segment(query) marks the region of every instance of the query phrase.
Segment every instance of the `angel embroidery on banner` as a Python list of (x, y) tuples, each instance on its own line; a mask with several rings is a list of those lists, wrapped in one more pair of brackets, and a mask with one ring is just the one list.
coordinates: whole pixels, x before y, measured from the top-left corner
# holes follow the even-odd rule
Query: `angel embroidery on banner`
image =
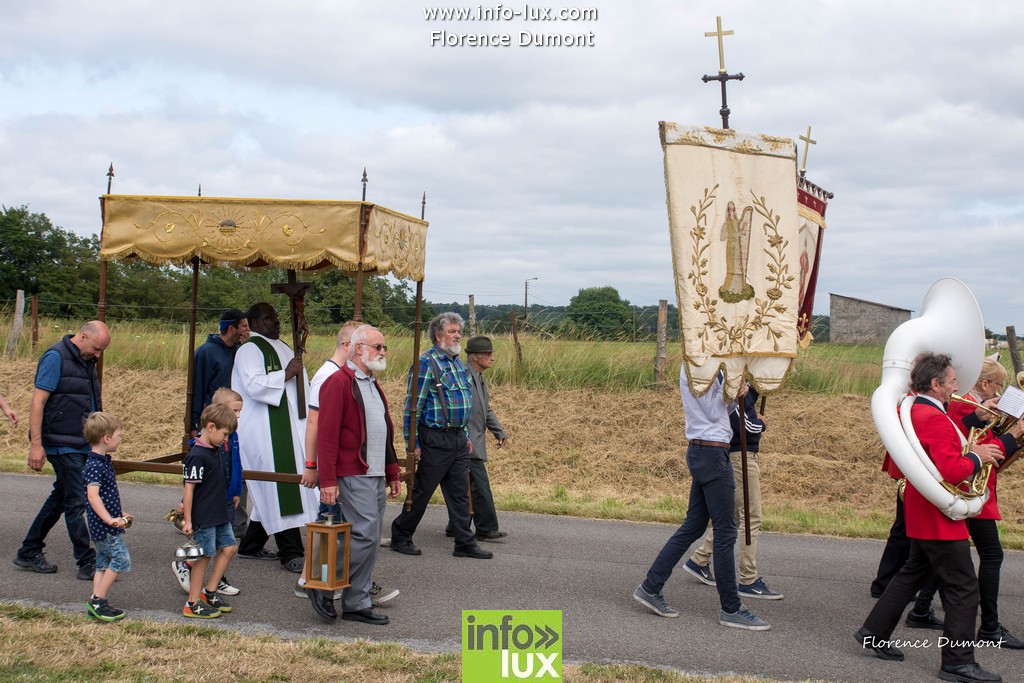
[(754, 297), (754, 289), (747, 279), (748, 260), (750, 251), (751, 227), (753, 209), (749, 206), (743, 208), (741, 216), (737, 219), (735, 202), (729, 201), (727, 207), (727, 213), (721, 229), (720, 241), (726, 241), (726, 251), (727, 273), (719, 293), (724, 302), (735, 303)]

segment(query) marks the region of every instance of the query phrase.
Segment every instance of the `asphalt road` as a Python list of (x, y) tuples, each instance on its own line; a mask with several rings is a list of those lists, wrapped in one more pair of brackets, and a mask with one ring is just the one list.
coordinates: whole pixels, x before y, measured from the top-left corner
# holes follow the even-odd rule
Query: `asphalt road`
[[(452, 543), (443, 533), (446, 516), (443, 506), (430, 508), (414, 539), (425, 554), (410, 558), (382, 548), (376, 572), (378, 582), (401, 589), (401, 595), (384, 608), (392, 623), (384, 627), (339, 621), (328, 625), (316, 617), (308, 602), (291, 595), (296, 576), (281, 569), (276, 562), (235, 559), (227, 575), (242, 592), (231, 600), (234, 612), (203, 624), (247, 632), (297, 637), (359, 638), (398, 642), (421, 651), (459, 651), (461, 609), (559, 609), (563, 611), (563, 657), (570, 662), (631, 662), (697, 673), (759, 675), (781, 680), (823, 679), (833, 681), (935, 681), (939, 665), (938, 632), (898, 628), (895, 637), (932, 638), (931, 646), (907, 649), (907, 661), (891, 664), (862, 653), (853, 636), (873, 604), (868, 587), (882, 549), (882, 542), (763, 533), (759, 543), (759, 565), (771, 587), (786, 594), (782, 601), (747, 600), (747, 606), (773, 625), (769, 632), (748, 632), (719, 626), (717, 593), (679, 570), (665, 587), (666, 599), (683, 613), (677, 620), (650, 615), (630, 595), (673, 529), (671, 525), (591, 520), (519, 513), (501, 513), (502, 528), (510, 533), (505, 542), (485, 544), (496, 556), (488, 561), (451, 557)], [(137, 518), (127, 537), (134, 568), (120, 579), (111, 593), (111, 603), (128, 611), (128, 618), (179, 621), (185, 596), (169, 570), (174, 550), (184, 538), (162, 517), (181, 496), (177, 487), (120, 484), (124, 508)], [(75, 579), (71, 548), (62, 522), (50, 533), (46, 556), (61, 569), (54, 575), (41, 575), (17, 569), (10, 560), (53, 482), (46, 476), (0, 475), (0, 531), (7, 558), (0, 563), (0, 597), (84, 614), (90, 585)], [(1010, 551), (1004, 560), (1000, 604), (1002, 622), (1013, 632), (1024, 637), (1024, 554)], [(988, 649), (978, 652), (979, 662), (1008, 681), (1018, 678), (1024, 653)], [(398, 503), (388, 507), (388, 520), (399, 512)]]

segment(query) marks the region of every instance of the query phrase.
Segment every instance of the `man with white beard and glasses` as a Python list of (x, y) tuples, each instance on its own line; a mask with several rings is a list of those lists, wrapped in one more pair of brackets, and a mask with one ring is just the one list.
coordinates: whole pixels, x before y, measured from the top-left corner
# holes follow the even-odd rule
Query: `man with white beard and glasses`
[[(416, 428), (417, 438), (413, 452), (417, 465), (410, 510), (404, 510), (392, 523), (391, 551), (418, 557), (422, 552), (413, 542), (413, 536), (434, 491), (441, 486), (448, 510), (450, 522), (455, 539), (454, 556), (489, 560), (494, 554), (480, 548), (470, 528), (469, 501), (469, 460), (472, 447), (467, 430), (472, 405), (471, 388), (465, 367), (460, 360), (462, 319), (456, 312), (446, 312), (435, 317), (429, 324), (429, 334), (434, 346), (420, 356), (415, 374), (410, 372), (403, 422), (406, 443), (412, 428)], [(417, 387), (415, 411), (417, 424), (411, 425), (413, 381)]]
[[(342, 594), (342, 619), (377, 625), (389, 624), (388, 616), (372, 610), (372, 574), (380, 544), (381, 522), (385, 511), (387, 495), (397, 496), (400, 489), (400, 470), (393, 444), (394, 430), (386, 399), (374, 375), (385, 369), (387, 347), (383, 335), (371, 325), (362, 325), (353, 332), (350, 341), (349, 360), (323, 383), (320, 393), (317, 439), (317, 463), (322, 503), (326, 505), (340, 504), (343, 519), (352, 524), (349, 561), (349, 586)], [(310, 595), (315, 611), (322, 616), (328, 616), (333, 610), (330, 593), (311, 589)]]

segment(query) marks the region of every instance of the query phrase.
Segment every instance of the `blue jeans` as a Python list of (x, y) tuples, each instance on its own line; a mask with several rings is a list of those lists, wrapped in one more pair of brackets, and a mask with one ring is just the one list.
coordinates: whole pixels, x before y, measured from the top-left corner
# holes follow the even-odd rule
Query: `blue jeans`
[(223, 548), (234, 546), (238, 544), (234, 536), (231, 523), (227, 522), (220, 525), (205, 528), (195, 529), (192, 536), (192, 541), (202, 547), (204, 552), (204, 556), (212, 558)]
[(643, 584), (649, 593), (660, 594), (671, 573), (689, 547), (706, 533), (709, 519), (714, 527), (713, 563), (715, 568), (716, 582), (722, 609), (729, 613), (737, 612), (741, 604), (738, 596), (734, 560), (734, 547), (737, 537), (737, 528), (734, 516), (735, 502), (735, 487), (734, 476), (727, 448), (691, 445), (687, 449), (686, 460), (692, 479), (689, 506), (684, 522), (669, 539), (653, 563)]
[(109, 570), (119, 574), (128, 572), (131, 568), (130, 555), (125, 543), (123, 534), (109, 534), (103, 539), (93, 541), (96, 548), (96, 572)]
[(85, 515), (87, 499), (83, 479), (83, 469), (88, 453), (69, 453), (45, 456), (55, 471), (55, 481), (51, 492), (30, 527), (16, 556), (28, 561), (43, 551), (47, 535), (63, 514), (77, 566), (84, 567), (95, 564), (95, 552), (91, 546)]

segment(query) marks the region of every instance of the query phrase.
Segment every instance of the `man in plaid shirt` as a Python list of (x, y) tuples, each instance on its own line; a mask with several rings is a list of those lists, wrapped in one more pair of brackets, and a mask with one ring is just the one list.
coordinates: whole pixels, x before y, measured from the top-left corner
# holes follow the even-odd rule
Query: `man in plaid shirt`
[[(456, 312), (438, 314), (431, 322), (428, 329), (433, 346), (420, 357), (415, 378), (410, 374), (403, 421), (406, 443), (411, 429), (415, 427), (417, 438), (413, 454), (417, 461), (411, 508), (402, 512), (393, 522), (390, 549), (405, 555), (421, 555), (422, 551), (413, 543), (412, 538), (434, 492), (440, 484), (445, 499), (455, 540), (454, 556), (489, 560), (494, 554), (480, 548), (470, 528), (469, 499), (469, 456), (472, 450), (467, 431), (472, 403), (471, 389), (466, 370), (459, 357), (463, 319)], [(412, 383), (415, 379), (417, 385), (415, 413), (418, 422), (411, 426), (412, 404)]]

